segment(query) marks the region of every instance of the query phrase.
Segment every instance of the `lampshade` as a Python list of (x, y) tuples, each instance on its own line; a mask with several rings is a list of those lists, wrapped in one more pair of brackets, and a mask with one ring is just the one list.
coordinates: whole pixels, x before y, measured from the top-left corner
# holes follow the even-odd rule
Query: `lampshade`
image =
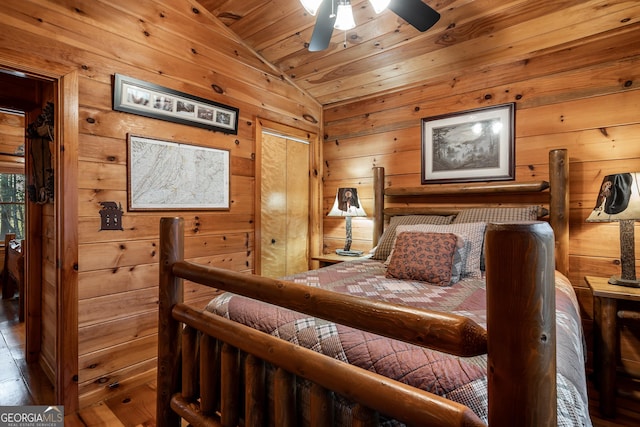
[(621, 277), (613, 276), (608, 283), (634, 287), (640, 287), (640, 282), (636, 280), (634, 222), (640, 219), (640, 172), (605, 175), (600, 188), (595, 207), (586, 220), (588, 222), (619, 222), (620, 232), (621, 261), (622, 273)]
[(356, 25), (354, 20), (352, 8), (349, 0), (338, 0), (338, 4), (336, 18), (334, 26), (335, 29), (346, 31), (355, 28)]
[(333, 207), (327, 215), (333, 217), (346, 217), (346, 239), (344, 249), (337, 249), (336, 253), (340, 255), (354, 256), (358, 256), (362, 255), (362, 251), (351, 251), (352, 235), (352, 230), (351, 217), (366, 217), (366, 214), (359, 201), (356, 188), (338, 188)]
[(366, 214), (359, 201), (356, 188), (338, 188), (333, 206), (327, 216), (350, 217), (366, 217)]
[(305, 9), (310, 15), (315, 16), (319, 7), (321, 4), (323, 0), (300, 0), (302, 5)]
[(370, 0), (370, 2), (376, 14), (382, 13), (381, 12), (385, 9), (386, 9), (390, 2), (390, 0)]
[(589, 222), (609, 222), (627, 219), (634, 220), (640, 219), (640, 195), (639, 191), (640, 183), (638, 180), (640, 177), (640, 172), (633, 173), (624, 173), (605, 176), (600, 188), (597, 200), (596, 205), (586, 221)]

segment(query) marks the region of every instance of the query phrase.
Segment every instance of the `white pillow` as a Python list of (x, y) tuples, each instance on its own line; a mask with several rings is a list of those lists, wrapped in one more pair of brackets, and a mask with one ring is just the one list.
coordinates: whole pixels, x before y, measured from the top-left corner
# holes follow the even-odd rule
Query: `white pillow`
[[(499, 223), (509, 223), (527, 221), (534, 221), (538, 219), (538, 214), (541, 207), (534, 205), (519, 207), (500, 207), (478, 208), (470, 208), (462, 210), (451, 223), (469, 223), (476, 222)], [(484, 247), (481, 257), (481, 270), (485, 271), (485, 266)]]

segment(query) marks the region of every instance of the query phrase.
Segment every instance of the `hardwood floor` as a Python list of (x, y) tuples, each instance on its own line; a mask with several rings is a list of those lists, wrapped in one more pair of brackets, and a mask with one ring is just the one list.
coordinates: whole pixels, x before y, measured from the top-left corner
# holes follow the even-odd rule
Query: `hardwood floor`
[[(37, 364), (29, 365), (24, 361), (24, 323), (17, 322), (17, 299), (3, 300), (0, 306), (0, 375), (0, 406), (39, 405), (48, 405), (54, 402), (53, 388), (43, 371)], [(65, 427), (155, 427), (156, 390), (155, 381), (136, 388), (131, 393), (121, 395), (81, 410), (77, 413), (65, 416)], [(594, 427), (608, 427), (621, 426), (628, 427), (640, 425), (640, 413), (631, 412), (621, 409), (617, 418), (613, 420), (602, 419), (598, 415), (597, 392), (589, 382), (590, 406)], [(187, 425), (183, 420), (183, 427)]]
[(53, 402), (54, 394), (52, 385), (38, 364), (27, 364), (24, 355), (25, 331), (24, 322), (18, 322), (18, 299), (2, 300), (0, 307), (0, 367), (0, 406), (36, 405), (45, 402)]
[[(0, 300), (0, 406), (47, 405), (54, 403), (54, 390), (50, 382), (38, 364), (26, 364), (24, 357), (24, 322), (18, 322), (18, 299)], [(138, 387), (129, 395), (122, 395), (83, 409), (77, 413), (65, 416), (64, 426), (69, 427), (121, 427), (139, 426), (150, 427), (155, 426), (155, 401), (156, 397), (155, 382)]]
[(138, 387), (131, 395), (125, 395), (112, 398), (102, 403), (83, 409), (77, 413), (65, 416), (65, 427), (124, 426), (141, 426), (150, 427), (155, 426), (156, 390), (155, 392), (155, 382)]

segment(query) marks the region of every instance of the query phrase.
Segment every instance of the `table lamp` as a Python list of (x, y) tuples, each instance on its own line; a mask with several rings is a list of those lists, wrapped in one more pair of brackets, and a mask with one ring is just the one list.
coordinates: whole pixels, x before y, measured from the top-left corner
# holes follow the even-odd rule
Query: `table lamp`
[(346, 217), (346, 240), (344, 249), (337, 249), (336, 253), (340, 255), (354, 256), (358, 256), (362, 255), (363, 251), (353, 251), (350, 249), (352, 241), (352, 230), (351, 217), (366, 217), (366, 214), (359, 201), (356, 188), (338, 188), (334, 204), (328, 215), (331, 217)]
[(640, 172), (607, 175), (601, 185), (595, 208), (586, 220), (588, 222), (609, 222), (618, 221), (620, 229), (621, 264), (622, 268), (621, 276), (612, 276), (608, 282), (612, 284), (640, 288), (640, 281), (636, 280), (635, 257), (634, 222), (640, 218)]

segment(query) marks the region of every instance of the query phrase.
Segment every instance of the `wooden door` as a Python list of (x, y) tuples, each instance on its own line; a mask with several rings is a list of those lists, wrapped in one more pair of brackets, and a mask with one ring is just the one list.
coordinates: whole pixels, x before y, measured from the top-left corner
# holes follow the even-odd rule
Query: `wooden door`
[(286, 146), (286, 139), (263, 133), (262, 139), (261, 180), (261, 204), (260, 208), (261, 222), (261, 274), (270, 277), (278, 277), (285, 275), (286, 261), (286, 220), (286, 193)]
[(286, 263), (285, 274), (289, 275), (308, 270), (309, 246), (308, 238), (309, 234), (309, 144), (288, 139), (287, 144), (287, 183), (286, 188), (287, 200), (286, 231), (287, 229)]
[(263, 133), (261, 151), (260, 218), (261, 274), (270, 277), (278, 277), (308, 270), (309, 236), (309, 144), (298, 140), (290, 139), (283, 135)]

